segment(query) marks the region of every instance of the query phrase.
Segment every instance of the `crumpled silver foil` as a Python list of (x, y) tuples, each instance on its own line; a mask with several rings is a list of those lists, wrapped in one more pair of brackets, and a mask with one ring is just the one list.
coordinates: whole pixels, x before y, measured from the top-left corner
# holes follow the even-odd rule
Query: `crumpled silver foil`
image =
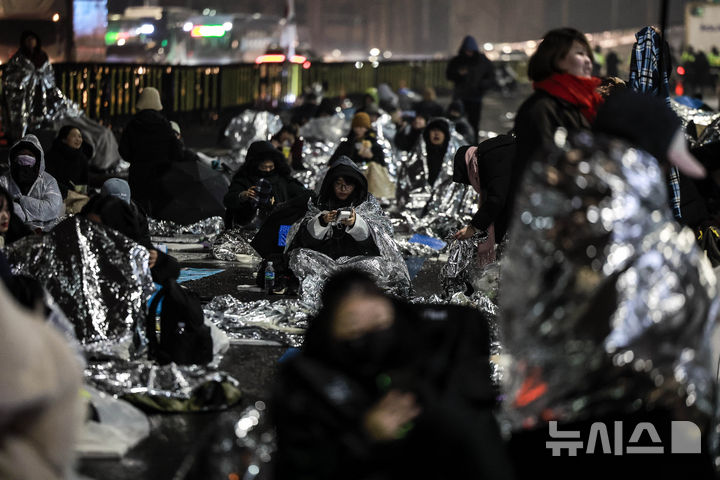
[(320, 181), (328, 168), (328, 162), (337, 147), (338, 143), (334, 142), (317, 140), (311, 141), (305, 140), (303, 147), (303, 162), (305, 170), (293, 171), (293, 177), (302, 183), (308, 190), (314, 190), (320, 187), (321, 183)]
[(349, 130), (350, 126), (350, 119), (346, 118), (344, 114), (340, 113), (332, 116), (312, 118), (304, 125), (299, 129), (299, 135), (309, 142), (323, 142), (337, 146)]
[(210, 302), (204, 306), (204, 315), (232, 339), (244, 339), (276, 341), (289, 346), (300, 346), (308, 321), (317, 311), (316, 307), (297, 300), (284, 299), (274, 302), (266, 300), (243, 302), (230, 295), (217, 296)]
[[(716, 278), (690, 230), (679, 227), (668, 208), (665, 178), (655, 158), (618, 141), (583, 133), (574, 137), (556, 151), (531, 164), (516, 201), (516, 219), (511, 229), (513, 233), (504, 256), (500, 297), (502, 340), (512, 358), (506, 376), (507, 412), (510, 423), (516, 429), (541, 424), (548, 415), (562, 422), (633, 411), (641, 407), (668, 407), (701, 425), (716, 412), (716, 381), (719, 295)], [(532, 385), (535, 396), (520, 395), (523, 384)]]
[(180, 225), (170, 221), (157, 220), (152, 218), (148, 218), (148, 222), (149, 232), (151, 236), (170, 237), (180, 235), (202, 235), (211, 240), (222, 233), (224, 230), (224, 221), (220, 216), (208, 218), (187, 226)]
[(248, 229), (235, 228), (225, 231), (216, 237), (213, 243), (212, 252), (213, 257), (219, 260), (228, 261), (236, 261), (238, 255), (252, 255), (259, 256), (250, 244), (252, 237), (256, 232)]
[(451, 232), (467, 225), (478, 208), (477, 194), (470, 186), (452, 182), (455, 151), (466, 143), (450, 124), (450, 140), (441, 170), (433, 185), (428, 184), (427, 148), (424, 139), (420, 138), (414, 150), (410, 152), (396, 152), (395, 159), (397, 165), (397, 206), (400, 211), (408, 211), (420, 218), (418, 223), (408, 223), (412, 231), (428, 235), (445, 237)]
[(684, 132), (689, 122), (693, 121), (697, 127), (705, 127), (699, 136), (695, 146), (700, 146), (710, 142), (720, 140), (720, 132), (718, 132), (718, 126), (717, 121), (720, 117), (720, 113), (699, 109), (695, 109), (679, 103), (671, 98), (671, 107), (681, 120), (683, 130)]
[[(67, 218), (46, 235), (25, 237), (9, 246), (6, 252), (14, 273), (30, 276), (40, 281), (74, 325), (76, 335), (87, 357), (112, 357), (127, 358), (138, 353), (144, 344), (144, 323), (146, 302), (154, 288), (148, 265), (149, 254), (145, 248), (134, 243), (122, 234), (89, 221), (79, 216)], [(133, 341), (135, 335), (138, 342)]]
[[(389, 292), (401, 296), (407, 296), (412, 289), (409, 273), (398, 244), (394, 241), (392, 224), (374, 197), (368, 193), (368, 200), (359, 205), (355, 210), (367, 223), (372, 237), (380, 253), (380, 257), (341, 257), (335, 260), (319, 252), (303, 248), (294, 249), (288, 252), (290, 256), (289, 266), (301, 281), (301, 294), (305, 302), (315, 306), (319, 300), (319, 293), (326, 278), (339, 269), (354, 268), (367, 272), (377, 279), (379, 286)], [(307, 215), (292, 226), (287, 236), (287, 245), (291, 246), (294, 238), (300, 228), (304, 228), (309, 221), (321, 212), (316, 205), (309, 199)]]
[(456, 240), (451, 237), (446, 239), (449, 243), (447, 250), (448, 259), (441, 269), (440, 274), (441, 285), (445, 296), (451, 296), (455, 293), (460, 292), (464, 292), (467, 288), (467, 284), (471, 284), (474, 277), (478, 275), (477, 260), (477, 256), (478, 244), (488, 240), (487, 232), (477, 232), (471, 237), (464, 240)]
[(256, 141), (268, 140), (282, 128), (282, 122), (279, 116), (267, 111), (262, 111), (246, 110), (231, 120), (224, 132), (224, 136), (230, 148), (240, 151), (239, 157), (244, 158), (250, 145)]
[(440, 256), (441, 250), (437, 250), (427, 245), (411, 242), (406, 239), (395, 240), (404, 256), (431, 257)]
[(3, 72), (3, 90), (7, 103), (7, 111), (9, 123), (9, 131), (14, 138), (21, 138), (28, 131), (35, 130), (53, 125), (54, 121), (62, 116), (75, 117), (83, 115), (78, 105), (68, 100), (56, 86), (54, 71), (49, 59), (38, 69), (25, 55), (15, 55), (7, 64)]
[[(162, 399), (190, 400), (201, 387), (211, 382), (228, 383), (240, 389), (239, 382), (225, 372), (211, 370), (205, 367), (197, 365), (186, 365), (182, 366), (172, 363), (161, 366), (148, 361), (121, 361), (115, 360), (111, 362), (98, 362), (88, 365), (85, 371), (85, 378), (88, 383), (105, 392), (122, 397), (128, 395), (140, 395)], [(209, 405), (205, 409), (216, 409), (223, 406)]]

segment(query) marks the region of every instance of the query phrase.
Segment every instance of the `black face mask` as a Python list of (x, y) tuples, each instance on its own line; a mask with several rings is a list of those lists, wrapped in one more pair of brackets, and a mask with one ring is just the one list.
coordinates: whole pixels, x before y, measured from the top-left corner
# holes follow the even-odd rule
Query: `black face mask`
[(26, 166), (14, 165), (12, 171), (12, 176), (15, 181), (18, 185), (23, 191), (23, 194), (26, 194), (28, 189), (32, 186), (37, 177), (37, 174), (34, 166)]
[(341, 361), (345, 368), (358, 375), (364, 378), (373, 378), (382, 371), (395, 342), (395, 329), (392, 327), (386, 329), (368, 333), (356, 339), (337, 342), (337, 350)]
[(258, 170), (256, 174), (257, 178), (268, 178), (273, 176), (277, 173), (274, 169), (270, 171), (264, 171)]

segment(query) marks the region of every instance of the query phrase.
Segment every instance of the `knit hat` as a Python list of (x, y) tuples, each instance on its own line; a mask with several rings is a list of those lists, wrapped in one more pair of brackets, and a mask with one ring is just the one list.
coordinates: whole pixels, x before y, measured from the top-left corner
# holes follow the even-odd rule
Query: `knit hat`
[(353, 128), (360, 127), (371, 128), (371, 123), (370, 118), (368, 114), (364, 112), (359, 112), (353, 117), (351, 127)]
[(129, 204), (131, 197), (131, 191), (128, 182), (119, 178), (111, 178), (105, 181), (101, 189), (102, 194), (116, 197), (122, 200), (126, 203)]
[(163, 109), (161, 101), (159, 92), (156, 88), (152, 87), (145, 87), (142, 91), (136, 104), (136, 110), (140, 111), (148, 109), (153, 110), (160, 111)]

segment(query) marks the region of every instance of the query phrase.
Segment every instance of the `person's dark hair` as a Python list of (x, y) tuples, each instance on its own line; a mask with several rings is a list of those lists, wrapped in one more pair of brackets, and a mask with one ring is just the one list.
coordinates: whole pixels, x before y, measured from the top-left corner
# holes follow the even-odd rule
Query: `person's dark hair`
[(576, 41), (582, 44), (587, 51), (589, 57), (593, 60), (593, 52), (584, 34), (581, 32), (572, 28), (561, 28), (550, 31), (546, 33), (535, 53), (531, 56), (528, 66), (528, 77), (533, 81), (541, 81), (556, 73), (562, 73), (557, 66), (558, 62), (569, 52), (574, 42)]
[(273, 160), (275, 167), (275, 171), (279, 177), (290, 177), (291, 170), (284, 155), (268, 141), (258, 141), (252, 143), (249, 148), (246, 157), (245, 162), (238, 173), (242, 172), (245, 176), (252, 177), (257, 176), (258, 168), (261, 163), (267, 160)]
[[(38, 68), (42, 66), (48, 59), (47, 54), (42, 49), (42, 42), (40, 36), (34, 32), (29, 30), (27, 30), (22, 32), (20, 39), (20, 52), (33, 62), (34, 65)], [(37, 43), (35, 48), (32, 50), (28, 50), (25, 45), (25, 41), (30, 37), (34, 37)]]
[(321, 302), (322, 306), (316, 317), (311, 320), (307, 329), (303, 346), (303, 352), (309, 355), (321, 355), (328, 350), (328, 345), (333, 342), (331, 331), (332, 323), (335, 312), (339, 304), (350, 295), (357, 294), (386, 297), (385, 293), (377, 286), (376, 280), (367, 273), (354, 269), (347, 269), (331, 275), (324, 284), (321, 295)]
[(59, 130), (56, 139), (61, 141), (67, 139), (68, 135), (70, 134), (71, 130), (76, 129), (80, 130), (77, 126), (71, 125), (63, 125)]

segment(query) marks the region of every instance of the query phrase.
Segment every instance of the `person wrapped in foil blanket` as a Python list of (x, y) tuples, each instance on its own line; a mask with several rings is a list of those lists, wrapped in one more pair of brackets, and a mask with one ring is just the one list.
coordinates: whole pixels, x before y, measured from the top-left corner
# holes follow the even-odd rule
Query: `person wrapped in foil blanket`
[(358, 167), (348, 157), (341, 157), (329, 169), (323, 179), (317, 201), (309, 201), (306, 215), (292, 226), (288, 234), (286, 252), (289, 256), (289, 266), (301, 281), (302, 294), (316, 298), (323, 279), (338, 269), (353, 267), (371, 273), (385, 289), (400, 294), (408, 294), (411, 289), (409, 273), (399, 248), (393, 238), (393, 230), (390, 222), (373, 196), (367, 192), (367, 181)]

